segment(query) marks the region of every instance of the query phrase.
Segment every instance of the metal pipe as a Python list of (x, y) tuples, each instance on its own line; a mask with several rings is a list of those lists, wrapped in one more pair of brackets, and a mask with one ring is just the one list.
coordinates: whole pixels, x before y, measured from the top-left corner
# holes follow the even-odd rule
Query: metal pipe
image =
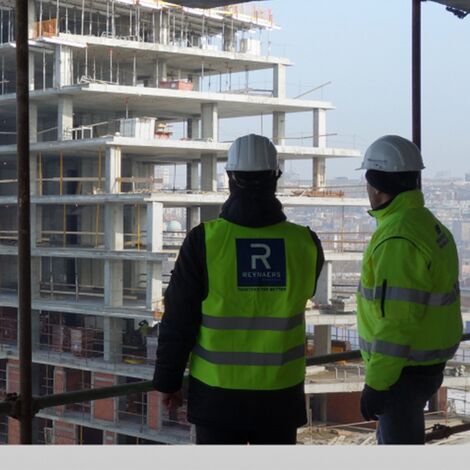
[[(353, 350), (340, 353), (330, 354), (306, 358), (306, 366), (316, 365), (335, 362), (346, 360), (357, 359), (361, 357), (360, 350)], [(470, 340), (470, 333), (462, 335), (461, 342)]]
[(463, 424), (450, 427), (443, 425), (436, 425), (434, 429), (425, 435), (425, 442), (429, 442), (434, 440), (447, 438), (452, 435), (458, 433), (468, 431), (470, 430), (470, 423)]
[(119, 385), (108, 387), (99, 388), (83, 391), (68, 392), (64, 393), (39, 397), (35, 397), (34, 402), (34, 410), (37, 412), (44, 408), (55, 406), (77, 403), (77, 402), (102, 399), (125, 395), (132, 393), (153, 391), (154, 389), (152, 381), (144, 381), (136, 383)]
[(17, 78), (16, 91), (17, 114), (16, 118), (17, 140), (18, 213), (18, 302), (20, 341), (19, 348), (20, 370), (20, 393), (22, 398), (20, 416), (20, 444), (32, 444), (32, 356), (31, 333), (31, 250), (30, 205), (29, 124), (29, 82), (28, 20), (28, 0), (16, 0), (16, 74)]
[(412, 9), (412, 134), (413, 142), (421, 149), (421, 0), (413, 0)]

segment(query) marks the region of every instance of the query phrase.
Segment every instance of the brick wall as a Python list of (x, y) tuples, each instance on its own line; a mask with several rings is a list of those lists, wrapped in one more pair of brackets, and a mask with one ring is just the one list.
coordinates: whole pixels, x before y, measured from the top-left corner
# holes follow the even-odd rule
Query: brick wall
[[(96, 400), (92, 402), (93, 418), (114, 422), (116, 420), (117, 408), (117, 398), (108, 398), (106, 399)], [(109, 387), (117, 384), (116, 376), (109, 374), (95, 372), (92, 377), (92, 388)]]
[(7, 380), (6, 389), (7, 393), (19, 393), (20, 387), (20, 381), (19, 360), (9, 359), (6, 366), (6, 370)]
[(148, 427), (152, 429), (158, 429), (160, 426), (160, 397), (158, 392), (155, 391), (147, 393), (147, 404), (148, 402), (147, 411), (147, 419)]
[(73, 424), (62, 421), (54, 421), (54, 440), (52, 444), (61, 445), (73, 445), (78, 443), (77, 434), (77, 426)]
[[(19, 361), (17, 360), (11, 359), (7, 361), (6, 370), (6, 393), (20, 393), (20, 382)], [(12, 418), (8, 418), (8, 444), (20, 444), (20, 424), (18, 420)]]
[(12, 418), (8, 418), (8, 444), (20, 444), (20, 422), (17, 420)]
[[(55, 394), (62, 393), (66, 391), (66, 376), (64, 368), (58, 366), (54, 368), (53, 392)], [(65, 406), (55, 406), (55, 413), (59, 415), (64, 415)]]
[[(360, 402), (361, 392), (349, 392), (347, 393), (336, 393), (327, 395), (327, 421), (343, 424), (350, 423), (363, 422), (364, 420), (360, 412)], [(366, 425), (375, 428), (375, 424), (372, 424)]]

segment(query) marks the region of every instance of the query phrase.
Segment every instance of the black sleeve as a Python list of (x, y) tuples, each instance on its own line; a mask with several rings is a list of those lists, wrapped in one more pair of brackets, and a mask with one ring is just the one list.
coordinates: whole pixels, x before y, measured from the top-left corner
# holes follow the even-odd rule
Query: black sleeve
[(164, 297), (165, 311), (160, 325), (155, 370), (153, 380), (153, 384), (156, 390), (167, 393), (178, 391), (182, 385), (183, 378), (189, 355), (194, 346), (200, 326), (202, 317), (202, 302), (207, 295), (207, 271), (205, 258), (204, 225), (200, 224), (191, 231), (184, 241), (180, 251), (167, 289)]
[(315, 268), (316, 278), (316, 282), (315, 289), (313, 293), (313, 295), (315, 294), (317, 282), (324, 264), (325, 260), (324, 254), (321, 242), (316, 233), (309, 228), (310, 233), (312, 237), (312, 239), (317, 249), (317, 260)]

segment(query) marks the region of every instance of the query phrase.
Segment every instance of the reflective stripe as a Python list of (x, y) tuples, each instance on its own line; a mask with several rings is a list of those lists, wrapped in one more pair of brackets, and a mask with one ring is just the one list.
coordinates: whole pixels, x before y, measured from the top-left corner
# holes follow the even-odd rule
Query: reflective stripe
[(380, 340), (376, 340), (372, 343), (368, 342), (361, 337), (359, 337), (359, 346), (361, 350), (370, 353), (380, 353), (389, 356), (397, 357), (419, 362), (425, 362), (440, 359), (448, 359), (454, 356), (460, 344), (460, 343), (446, 349), (424, 350), (415, 350), (410, 348), (410, 346), (401, 345)]
[[(433, 293), (414, 289), (395, 287), (386, 287), (385, 300), (404, 301), (411, 302), (423, 305), (438, 307), (439, 306), (444, 306), (453, 304), (458, 298), (460, 293), (459, 285), (457, 282), (451, 292), (442, 294), (438, 293)], [(378, 286), (374, 288), (366, 288), (359, 284), (358, 291), (366, 300), (375, 300), (382, 299), (382, 286)]]
[(295, 347), (283, 353), (268, 353), (246, 352), (231, 352), (209, 351), (198, 344), (194, 347), (193, 352), (207, 361), (215, 364), (224, 365), (255, 366), (281, 366), (291, 361), (305, 357), (305, 348), (304, 344)]
[(287, 331), (303, 324), (304, 320), (304, 312), (288, 318), (262, 317), (216, 317), (203, 314), (202, 321), (202, 326), (214, 329), (239, 330), (264, 330)]

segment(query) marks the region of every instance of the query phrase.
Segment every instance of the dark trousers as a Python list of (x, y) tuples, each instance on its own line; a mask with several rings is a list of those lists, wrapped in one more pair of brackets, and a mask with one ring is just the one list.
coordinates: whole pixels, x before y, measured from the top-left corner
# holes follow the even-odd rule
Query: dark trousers
[(424, 409), (426, 404), (437, 391), (441, 385), (443, 380), (443, 372), (433, 375), (402, 375), (396, 384), (391, 387), (389, 397), (386, 404), (384, 413), (379, 416), (379, 424), (377, 430), (377, 443), (380, 445), (397, 444), (409, 444), (422, 445), (425, 441), (425, 430)]
[(252, 430), (244, 430), (226, 429), (208, 426), (196, 425), (196, 444), (201, 445), (244, 445), (248, 444), (255, 445), (296, 445), (297, 428), (275, 428), (269, 427)]

